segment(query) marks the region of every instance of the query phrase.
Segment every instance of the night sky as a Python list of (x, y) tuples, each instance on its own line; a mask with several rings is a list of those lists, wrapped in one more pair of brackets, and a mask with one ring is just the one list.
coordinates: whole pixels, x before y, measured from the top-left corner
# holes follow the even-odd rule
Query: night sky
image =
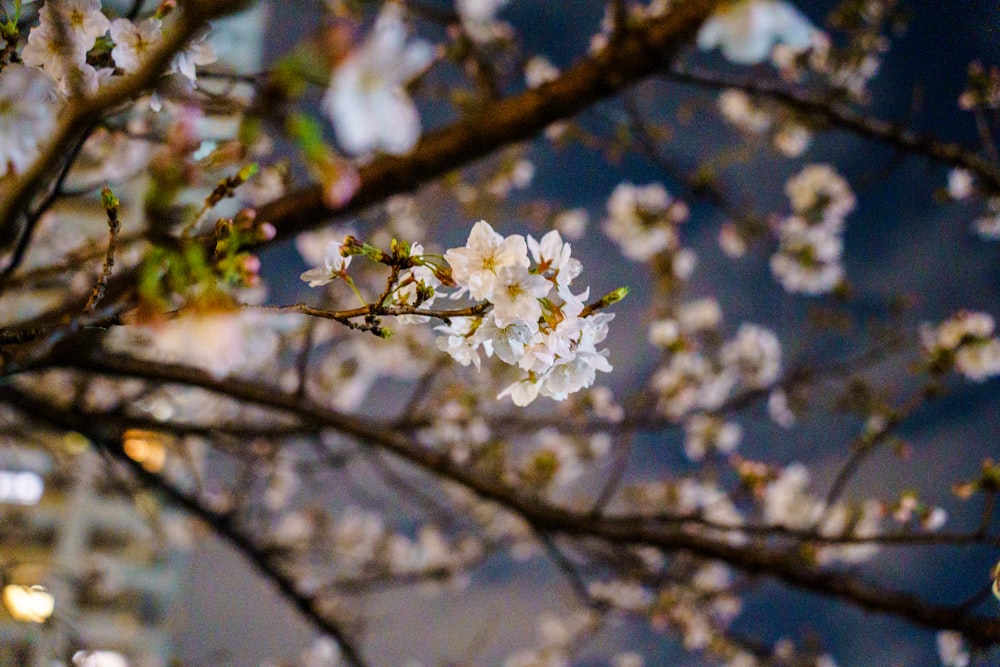
[[(831, 162), (855, 187), (859, 208), (846, 220), (845, 271), (856, 291), (852, 307), (860, 314), (878, 312), (887, 296), (906, 293), (915, 305), (909, 321), (940, 320), (963, 307), (1000, 315), (1000, 267), (997, 242), (982, 241), (970, 231), (970, 223), (982, 213), (982, 203), (940, 204), (933, 193), (946, 185), (947, 168), (915, 156), (897, 160), (894, 152), (837, 130), (819, 137), (800, 159), (777, 159), (762, 152), (725, 174), (727, 192), (755, 203), (760, 212), (784, 210), (783, 180), (809, 162)], [(401, 595), (382, 596), (367, 609), (375, 619), (368, 654), (374, 665), (398, 665), (409, 656), (431, 663), (456, 656), (492, 616), (502, 615), (506, 636), (496, 637), (475, 664), (496, 664), (510, 649), (533, 645), (535, 612), (573, 601), (567, 586), (545, 562), (516, 567), (517, 579), (510, 579), (511, 563), (501, 559), (475, 575), (470, 592), (427, 600), (409, 593), (419, 604), (400, 604)], [(1000, 63), (1000, 5), (995, 0), (908, 3), (914, 20), (886, 57), (881, 74), (871, 83), (873, 116), (907, 121), (912, 127), (950, 141), (974, 142), (975, 125), (956, 105), (969, 60)], [(292, 657), (309, 642), (312, 632), (234, 553), (213, 541), (199, 541), (177, 625), (178, 646), (186, 665), (254, 665), (267, 658)], [(602, 271), (602, 260), (611, 245), (598, 234), (607, 196), (619, 182), (662, 180), (672, 193), (680, 190), (646, 161), (635, 157), (613, 166), (585, 148), (571, 148), (555, 153), (538, 141), (532, 154), (537, 169), (534, 185), (522, 197), (542, 196), (589, 209), (588, 239), (573, 245), (595, 294), (627, 283), (639, 288), (619, 307), (608, 344), (616, 371), (606, 380), (620, 396), (649, 377), (654, 351), (646, 344), (643, 320), (647, 308), (642, 267), (620, 261)], [(964, 512), (948, 491), (953, 481), (974, 476), (984, 456), (998, 456), (1000, 379), (978, 385), (953, 381), (949, 395), (908, 420), (901, 433), (913, 446), (913, 457), (904, 463), (888, 454), (870, 458), (849, 491), (855, 497), (918, 485), (927, 499), (961, 516)], [(936, 664), (933, 634), (881, 616), (875, 616), (766, 582), (746, 602), (735, 628), (768, 641), (816, 629), (841, 667)], [(723, 218), (709, 207), (692, 201), (692, 216), (683, 229), (683, 243), (699, 252), (689, 297), (715, 296), (723, 307), (726, 334), (732, 334), (743, 320), (766, 325), (779, 333), (789, 359), (803, 359), (850, 349), (850, 341), (832, 341), (811, 349), (805, 342), (804, 315), (819, 299), (783, 294), (766, 267), (772, 245), (759, 246), (739, 261), (725, 258), (714, 242)], [(757, 408), (742, 419), (745, 435), (740, 452), (749, 457), (784, 463), (797, 460), (809, 463), (820, 489), (844, 458), (843, 444), (857, 424), (838, 417), (817, 417), (786, 433), (772, 425)], [(864, 570), (871, 579), (896, 582), (956, 602), (980, 587), (998, 554), (983, 550), (953, 551), (935, 548), (896, 557), (884, 551)], [(514, 0), (502, 15), (521, 31), (526, 52), (546, 54), (561, 67), (583, 52), (601, 17), (601, 3), (588, 0), (561, 3)], [(613, 634), (616, 645), (631, 631), (648, 664), (697, 665), (716, 663), (679, 652), (674, 636), (662, 636), (632, 626)], [(739, 138), (714, 119), (709, 126), (684, 126), (666, 150), (683, 166), (690, 166), (703, 148)], [(689, 468), (681, 450), (681, 430), (643, 437), (633, 459), (675, 471)], [(283, 7), (274, 11), (270, 58), (294, 42), (298, 18)], [(296, 276), (305, 266), (287, 247), (264, 259), (267, 273)], [(603, 129), (622, 111), (608, 102), (582, 115), (582, 124)], [(830, 2), (798, 5), (820, 25)], [(496, 224), (504, 233), (525, 233), (513, 218)], [(654, 85), (635, 91), (641, 100), (671, 89)], [(523, 618), (508, 612), (507, 599), (524, 611)], [(711, 92), (697, 91), (704, 106), (711, 107)], [(902, 363), (886, 365), (884, 375), (898, 374)], [(648, 468), (630, 472), (634, 479), (657, 472)], [(456, 220), (455, 229), (467, 229), (474, 220)], [(699, 62), (715, 63), (717, 56), (697, 56)]]

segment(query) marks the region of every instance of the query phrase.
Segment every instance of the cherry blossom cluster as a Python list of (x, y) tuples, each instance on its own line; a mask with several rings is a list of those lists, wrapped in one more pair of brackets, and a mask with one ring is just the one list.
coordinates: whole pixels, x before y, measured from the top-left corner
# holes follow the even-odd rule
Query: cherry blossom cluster
[(607, 205), (609, 216), (603, 223), (603, 229), (606, 235), (618, 244), (626, 257), (636, 261), (646, 261), (661, 252), (677, 250), (679, 242), (676, 226), (688, 219), (689, 209), (685, 203), (672, 197), (661, 184), (655, 182), (640, 187), (626, 182), (618, 185), (610, 195)]
[(926, 323), (920, 329), (921, 345), (932, 370), (938, 372), (948, 371), (953, 367), (968, 379), (981, 382), (1000, 373), (1000, 339), (994, 336), (995, 324), (994, 318), (985, 312), (961, 311), (955, 315), (936, 326)]
[[(593, 384), (597, 371), (611, 372), (607, 351), (596, 348), (606, 338), (612, 315), (585, 304), (590, 289), (575, 295), (570, 286), (583, 267), (555, 229), (538, 240), (520, 235), (502, 236), (485, 221), (476, 222), (465, 246), (444, 252), (445, 268), (417, 243), (407, 246), (406, 268), (401, 270), (390, 293), (392, 306), (408, 308), (411, 312), (400, 314), (404, 323), (428, 320), (418, 311), (430, 309), (443, 286), (457, 286), (450, 298), (468, 297), (480, 303), (476, 314), (450, 317), (449, 323), (438, 327), (437, 347), (463, 365), (481, 366), (480, 352), (521, 370), (522, 377), (498, 394), (501, 398), (509, 395), (517, 406), (528, 405), (540, 395), (560, 400)], [(302, 274), (301, 278), (313, 287), (325, 285), (339, 278), (355, 287), (347, 272), (352, 255), (363, 254), (384, 258), (385, 254), (349, 236), (342, 244), (328, 242), (321, 265)], [(601, 308), (623, 297), (626, 290), (618, 290), (600, 301)]]
[[(118, 75), (137, 72), (164, 36), (163, 18), (172, 10), (172, 3), (163, 3), (154, 15), (137, 22), (124, 18), (109, 19), (103, 12), (100, 0), (63, 0), (44, 3), (38, 11), (39, 23), (30, 30), (17, 62), (5, 65), (0, 73), (0, 177), (24, 172), (37, 156), (44, 141), (51, 134), (57, 115), (67, 101), (75, 97), (96, 95), (102, 85)], [(170, 65), (170, 72), (182, 74), (193, 86), (196, 80), (196, 66), (209, 64), (216, 61), (216, 53), (201, 35), (174, 57)]]
[[(808, 490), (810, 475), (806, 467), (799, 463), (793, 463), (784, 468), (760, 493), (764, 518), (767, 524), (794, 530), (815, 530), (824, 537), (849, 536), (859, 538), (869, 538), (878, 536), (883, 515), (881, 503), (872, 499), (856, 505), (840, 502), (829, 505)], [(843, 545), (818, 547), (814, 556), (819, 563), (841, 562), (858, 563), (870, 559), (878, 550), (877, 545), (868, 542)]]
[[(715, 349), (701, 344), (702, 338), (709, 333), (714, 334), (721, 321), (721, 310), (714, 300), (702, 299), (680, 305), (675, 316), (655, 321), (650, 328), (650, 341), (668, 352), (665, 363), (654, 374), (651, 384), (658, 393), (658, 410), (669, 418), (678, 420), (696, 412), (711, 411), (720, 408), (736, 389), (765, 389), (775, 382), (780, 372), (781, 364), (781, 345), (774, 333), (759, 325), (744, 323), (735, 337)], [(740, 430), (713, 417), (688, 423), (686, 449), (691, 459), (700, 460), (709, 449), (731, 452), (740, 438)]]
[(404, 84), (424, 70), (432, 61), (434, 53), (432, 46), (424, 40), (408, 41), (400, 5), (394, 2), (386, 2), (368, 39), (341, 62), (333, 71), (329, 86), (322, 101), (322, 107), (333, 122), (339, 143), (346, 152), (359, 156), (378, 149), (395, 154), (405, 154), (411, 150), (419, 138), (421, 127), (417, 109), (403, 88)]
[[(94, 95), (101, 83), (116, 72), (116, 68), (96, 67), (87, 61), (99, 39), (109, 34), (114, 45), (110, 54), (117, 70), (128, 73), (138, 71), (163, 37), (162, 19), (171, 9), (166, 3), (154, 15), (137, 23), (125, 18), (110, 20), (102, 13), (100, 0), (65, 0), (59, 3), (47, 2), (39, 11), (40, 24), (30, 32), (22, 57), (24, 63), (42, 69), (55, 81), (63, 95)], [(213, 48), (201, 38), (176, 55), (171, 64), (170, 72), (178, 72), (194, 83), (196, 76), (195, 66), (215, 62), (216, 56)]]
[(807, 166), (787, 181), (785, 189), (793, 214), (782, 219), (778, 224), (779, 248), (770, 261), (772, 271), (784, 288), (790, 292), (802, 292), (808, 294), (820, 294), (832, 291), (843, 281), (844, 273), (840, 261), (843, 249), (842, 237), (845, 217), (855, 208), (855, 197), (846, 180), (838, 174), (831, 165), (813, 164)]
[(811, 140), (811, 132), (793, 119), (775, 115), (755, 104), (748, 94), (738, 89), (729, 89), (719, 94), (717, 101), (719, 112), (725, 120), (744, 133), (757, 136), (771, 133), (771, 141), (776, 149), (787, 157), (798, 157), (807, 149)]
[(539, 240), (518, 235), (501, 236), (486, 221), (479, 221), (473, 228), (465, 247), (447, 250), (443, 256), (451, 268), (451, 277), (460, 289), (452, 297), (468, 294), (472, 299), (492, 304), (491, 310), (483, 316), (462, 319), (436, 328), (444, 335), (438, 339), (438, 346), (463, 365), (471, 363), (479, 367), (479, 350), (523, 371), (525, 376), (502, 391), (498, 397), (509, 396), (519, 407), (531, 403), (539, 394), (559, 400), (593, 384), (597, 371), (611, 372), (607, 351), (596, 348), (606, 337), (613, 314), (589, 311), (585, 304), (590, 289), (575, 295), (569, 287), (582, 270), (581, 262), (571, 257), (570, 245), (563, 242), (557, 230), (550, 231)]

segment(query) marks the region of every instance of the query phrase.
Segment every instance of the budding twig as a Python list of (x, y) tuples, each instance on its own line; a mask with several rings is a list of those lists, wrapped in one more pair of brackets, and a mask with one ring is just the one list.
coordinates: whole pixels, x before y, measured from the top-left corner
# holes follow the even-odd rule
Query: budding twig
[(108, 187), (104, 187), (101, 192), (101, 199), (107, 215), (109, 230), (109, 241), (102, 270), (85, 306), (83, 312), (88, 313), (93, 311), (104, 296), (106, 286), (111, 274), (114, 264), (114, 256), (121, 225), (119, 218), (120, 201), (111, 191)]

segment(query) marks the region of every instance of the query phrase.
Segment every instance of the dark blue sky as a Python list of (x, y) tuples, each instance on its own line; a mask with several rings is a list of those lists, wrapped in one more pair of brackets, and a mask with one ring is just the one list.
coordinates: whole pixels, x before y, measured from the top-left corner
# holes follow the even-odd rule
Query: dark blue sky
[[(968, 228), (981, 204), (938, 204), (933, 191), (946, 185), (946, 167), (908, 156), (882, 179), (858, 191), (858, 210), (847, 219), (844, 254), (848, 277), (856, 289), (855, 313), (878, 312), (885, 297), (902, 292), (915, 299), (911, 322), (942, 319), (962, 307), (1000, 314), (1000, 245), (976, 238)], [(976, 134), (970, 117), (955, 106), (969, 60), (1000, 64), (1000, 3), (991, 0), (906, 3), (913, 16), (907, 32), (895, 42), (872, 86), (872, 113), (880, 118), (904, 120), (917, 129), (948, 140), (971, 142)], [(577, 147), (553, 154), (540, 143), (532, 156), (538, 169), (534, 186), (524, 196), (558, 198), (570, 206), (586, 206), (591, 216), (589, 241), (574, 246), (596, 294), (626, 283), (639, 288), (620, 306), (610, 342), (615, 371), (608, 383), (622, 392), (651, 373), (642, 319), (647, 307), (643, 268), (622, 263), (602, 265), (610, 244), (597, 235), (608, 193), (623, 179), (641, 183), (663, 178), (652, 165), (638, 157), (613, 166), (591, 151)], [(952, 481), (973, 476), (984, 456), (998, 456), (1000, 391), (996, 380), (978, 386), (956, 382), (950, 395), (908, 420), (901, 433), (914, 445), (914, 458), (905, 464), (890, 456), (876, 456), (866, 464), (850, 492), (859, 496), (919, 485), (929, 501), (943, 504), (957, 517), (965, 510), (947, 492)], [(235, 650), (232, 664), (253, 664), (267, 656), (293, 655), (310, 634), (222, 548), (210, 547), (195, 560), (188, 614), (195, 631), (184, 634), (184, 654), (205, 659), (216, 645)], [(736, 628), (770, 640), (811, 630), (817, 631), (842, 667), (936, 664), (933, 635), (904, 624), (768, 583), (748, 598)], [(722, 217), (697, 202), (684, 229), (684, 243), (698, 250), (700, 261), (692, 282), (691, 297), (715, 295), (723, 305), (728, 334), (746, 319), (773, 328), (788, 350), (799, 348), (804, 334), (804, 314), (818, 300), (782, 293), (766, 267), (770, 244), (735, 262), (722, 256), (714, 242)], [(802, 158), (778, 161), (760, 154), (740, 170), (727, 172), (729, 191), (781, 211), (783, 179), (809, 162), (832, 162), (853, 184), (893, 163), (894, 151), (836, 131), (818, 137)], [(766, 422), (757, 407), (748, 414), (742, 454), (775, 462), (808, 461), (821, 485), (845, 456), (844, 444), (857, 425), (848, 419), (816, 417), (787, 434)], [(601, 3), (589, 0), (562, 3), (514, 0), (502, 15), (520, 29), (526, 52), (547, 54), (557, 65), (566, 66), (583, 52), (602, 15)], [(951, 602), (978, 588), (998, 555), (985, 550), (957, 551), (936, 549), (903, 558), (884, 551), (869, 577), (894, 581)], [(687, 467), (680, 450), (682, 437), (677, 430), (643, 437), (632, 461), (647, 457), (634, 476)], [(681, 658), (674, 639), (637, 630), (636, 636), (650, 664), (716, 664), (696, 656)], [(735, 135), (715, 124), (666, 148), (684, 164), (707, 142), (731, 141)], [(533, 597), (527, 590), (543, 581), (542, 590), (559, 590), (550, 567), (537, 566), (511, 594)], [(404, 628), (415, 616), (402, 609), (399, 625), (377, 643), (380, 654), (398, 656), (385, 646), (422, 632), (420, 628)], [(620, 111), (610, 102), (582, 115), (582, 123), (597, 128)], [(495, 599), (506, 595), (495, 574), (510, 572), (505, 567), (486, 573), (483, 590), (472, 595)], [(290, 251), (273, 256), (292, 265), (270, 266), (268, 272), (297, 276), (302, 267)], [(260, 645), (237, 649), (233, 637), (248, 624)], [(297, 35), (281, 28), (268, 46), (280, 53)], [(799, 7), (819, 24), (829, 3), (800, 3)], [(472, 602), (455, 601), (451, 612), (438, 600), (442, 622)], [(276, 26), (293, 25), (288, 9), (275, 9)], [(832, 342), (823, 353), (851, 348), (849, 340)], [(506, 233), (525, 232), (511, 222), (501, 225)], [(886, 370), (898, 374), (905, 365), (897, 364)], [(913, 108), (915, 90), (922, 102)]]

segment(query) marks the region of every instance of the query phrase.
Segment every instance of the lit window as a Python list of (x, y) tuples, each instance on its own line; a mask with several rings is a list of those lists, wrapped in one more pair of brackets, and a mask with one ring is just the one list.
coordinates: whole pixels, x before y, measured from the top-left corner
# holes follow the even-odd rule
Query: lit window
[(24, 622), (43, 623), (52, 615), (54, 608), (54, 598), (43, 586), (27, 586), (12, 584), (3, 587), (3, 603), (10, 614), (15, 620)]
[(44, 483), (40, 475), (34, 472), (27, 471), (17, 472), (0, 470), (0, 502), (27, 505), (33, 505), (39, 502), (44, 490)]

